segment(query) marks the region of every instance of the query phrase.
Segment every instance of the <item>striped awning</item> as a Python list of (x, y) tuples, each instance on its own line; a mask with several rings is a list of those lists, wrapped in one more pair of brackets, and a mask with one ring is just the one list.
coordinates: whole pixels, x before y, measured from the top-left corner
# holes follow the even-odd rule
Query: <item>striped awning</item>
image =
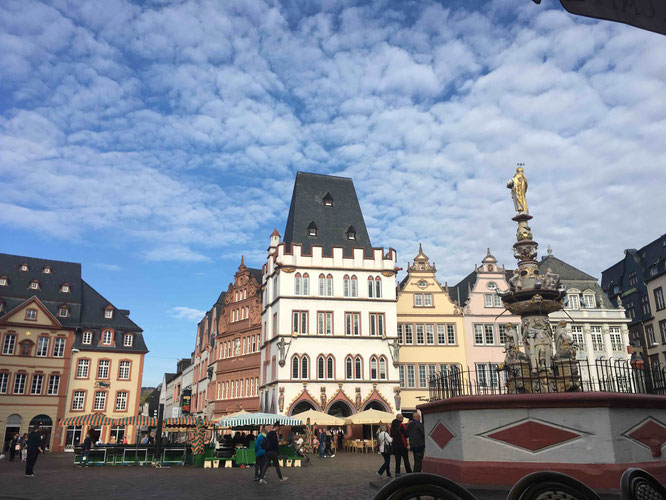
[(61, 426), (82, 426), (84, 425), (98, 427), (98, 426), (111, 425), (115, 424), (115, 420), (107, 417), (103, 414), (99, 413), (95, 413), (93, 414), (89, 414), (81, 415), (73, 417), (66, 418), (61, 421)]
[(158, 419), (143, 415), (136, 416), (132, 416), (116, 419), (116, 425), (133, 426), (142, 426), (153, 427), (157, 426)]
[(222, 427), (238, 427), (256, 425), (271, 425), (278, 421), (282, 425), (298, 426), (303, 424), (302, 420), (298, 418), (275, 414), (265, 413), (249, 413), (230, 417), (222, 418), (219, 424)]
[[(203, 417), (197, 417), (190, 415), (173, 418), (165, 418), (163, 422), (163, 427), (195, 427), (198, 419)], [(207, 419), (203, 419), (203, 426), (208, 426), (212, 423)]]

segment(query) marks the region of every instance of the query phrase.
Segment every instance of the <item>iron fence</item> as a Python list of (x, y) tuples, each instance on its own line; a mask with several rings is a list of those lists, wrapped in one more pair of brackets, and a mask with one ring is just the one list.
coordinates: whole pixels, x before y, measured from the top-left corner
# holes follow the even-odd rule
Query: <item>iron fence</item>
[(457, 365), (448, 365), (429, 377), (429, 395), (430, 401), (440, 400), (458, 396), (473, 395), (508, 394), (532, 392), (521, 388), (544, 387), (540, 392), (609, 392), (666, 395), (666, 368), (658, 364), (646, 365), (633, 364), (626, 360), (608, 359), (599, 359), (591, 363), (587, 360), (558, 361), (552, 371), (542, 371), (538, 373), (522, 369), (503, 368), (501, 364), (493, 363), (477, 363), (473, 369), (464, 369)]

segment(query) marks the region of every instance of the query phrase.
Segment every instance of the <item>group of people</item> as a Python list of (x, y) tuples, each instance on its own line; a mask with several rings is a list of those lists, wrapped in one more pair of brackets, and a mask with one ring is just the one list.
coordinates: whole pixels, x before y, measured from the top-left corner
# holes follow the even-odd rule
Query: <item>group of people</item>
[(14, 461), (17, 455), (20, 456), (22, 461), (26, 462), (25, 477), (35, 477), (34, 470), (34, 466), (40, 453), (44, 453), (48, 443), (48, 433), (40, 433), (40, 425), (34, 425), (30, 433), (21, 435), (17, 433), (12, 437), (8, 444), (9, 461)]
[(279, 450), (279, 441), (278, 434), (280, 426), (279, 420), (271, 426), (262, 426), (261, 430), (255, 441), (255, 454), (256, 458), (255, 467), (255, 476), (254, 480), (263, 485), (267, 484), (265, 477), (268, 467), (273, 464), (280, 482), (283, 483), (289, 478), (282, 476), (278, 458)]
[(385, 461), (376, 473), (381, 478), (384, 472), (391, 479), (390, 461), (391, 456), (395, 456), (395, 476), (401, 475), (401, 462), (404, 462), (405, 472), (412, 473), (409, 458), (409, 450), (411, 450), (414, 458), (414, 472), (421, 472), (425, 446), (425, 433), (420, 414), (416, 412), (407, 426), (403, 422), (404, 418), (403, 414), (398, 414), (392, 422), (388, 432), (385, 426), (381, 426), (377, 437), (379, 451)]

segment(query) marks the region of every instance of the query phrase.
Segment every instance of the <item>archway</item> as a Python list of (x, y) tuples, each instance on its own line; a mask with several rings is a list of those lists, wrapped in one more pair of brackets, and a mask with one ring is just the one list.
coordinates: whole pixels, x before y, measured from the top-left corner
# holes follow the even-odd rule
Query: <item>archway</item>
[(50, 441), (52, 429), (52, 420), (49, 416), (44, 414), (41, 414), (36, 416), (31, 420), (29, 425), (31, 430), (34, 425), (39, 425), (41, 434), (46, 434), (46, 438), (45, 440), (47, 449), (50, 449)]
[(317, 410), (314, 406), (310, 401), (306, 400), (301, 401), (295, 405), (291, 412), (292, 417), (293, 416), (306, 411), (311, 410)]
[(374, 409), (380, 411), (389, 412), (389, 410), (384, 404), (377, 400), (372, 400), (367, 403), (363, 409), (364, 410)]
[(348, 417), (353, 414), (353, 411), (348, 404), (343, 401), (339, 400), (334, 403), (330, 406), (328, 410), (328, 414), (341, 418)]
[(8, 416), (5, 429), (5, 434), (3, 442), (3, 450), (7, 447), (8, 443), (12, 438), (15, 433), (20, 433), (21, 428), (22, 418), (19, 414), (12, 414)]

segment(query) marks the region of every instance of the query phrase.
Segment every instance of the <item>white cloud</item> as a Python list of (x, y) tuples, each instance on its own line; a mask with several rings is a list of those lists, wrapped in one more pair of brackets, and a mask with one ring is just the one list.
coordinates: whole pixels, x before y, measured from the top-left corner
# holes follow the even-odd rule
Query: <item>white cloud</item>
[(206, 311), (200, 310), (193, 308), (181, 306), (171, 307), (171, 315), (176, 318), (191, 321), (197, 322), (201, 320), (206, 313)]

